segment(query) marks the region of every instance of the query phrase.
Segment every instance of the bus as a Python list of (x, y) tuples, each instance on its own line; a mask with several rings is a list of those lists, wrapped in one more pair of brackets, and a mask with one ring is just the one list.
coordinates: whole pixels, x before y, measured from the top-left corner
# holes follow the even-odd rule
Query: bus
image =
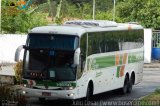
[[(61, 25), (54, 25), (42, 26), (34, 28), (30, 31), (27, 38), (26, 43), (22, 48), (24, 49), (23, 68), (23, 84), (22, 93), (27, 97), (37, 97), (41, 101), (42, 101), (48, 98), (57, 99), (66, 99), (73, 100), (81, 98), (86, 98), (88, 101), (93, 95), (109, 91), (119, 89), (118, 91), (124, 94), (132, 92), (132, 86), (141, 82), (143, 74), (144, 54), (144, 30), (142, 26), (138, 24), (133, 22), (129, 23), (117, 23), (113, 21), (101, 20), (74, 20), (72, 21), (68, 21)], [(21, 50), (17, 49), (16, 55), (15, 60), (19, 62), (19, 55), (17, 55)]]

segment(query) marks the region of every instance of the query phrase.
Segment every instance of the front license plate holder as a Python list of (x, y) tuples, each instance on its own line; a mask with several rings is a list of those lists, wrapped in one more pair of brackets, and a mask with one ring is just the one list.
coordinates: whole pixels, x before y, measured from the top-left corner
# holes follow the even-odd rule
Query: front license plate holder
[(51, 93), (49, 92), (42, 92), (42, 96), (51, 96)]

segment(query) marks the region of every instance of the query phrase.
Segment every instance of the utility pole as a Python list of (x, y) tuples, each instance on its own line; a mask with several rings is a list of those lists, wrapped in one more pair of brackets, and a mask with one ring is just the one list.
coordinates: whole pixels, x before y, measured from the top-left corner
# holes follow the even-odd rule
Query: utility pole
[(63, 0), (60, 0), (60, 2), (57, 7), (57, 10), (56, 15), (54, 19), (54, 23), (58, 17), (58, 20), (60, 18), (60, 14), (62, 5)]
[(53, 13), (52, 9), (51, 2), (50, 0), (47, 0), (49, 7), (49, 11), (52, 18), (52, 22), (53, 20)]
[(64, 0), (60, 0), (60, 4), (58, 6), (56, 17), (59, 18), (60, 16), (61, 9), (62, 5), (62, 1)]
[(93, 0), (93, 20), (95, 20), (95, 0)]
[(116, 7), (115, 9), (116, 0), (114, 0), (113, 13), (113, 21), (115, 21), (115, 17)]

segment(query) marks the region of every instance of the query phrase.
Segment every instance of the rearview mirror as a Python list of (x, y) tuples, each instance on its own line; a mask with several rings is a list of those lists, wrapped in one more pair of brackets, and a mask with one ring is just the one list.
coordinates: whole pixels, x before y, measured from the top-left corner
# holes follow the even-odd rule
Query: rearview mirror
[(20, 54), (22, 50), (22, 49), (26, 46), (22, 45), (20, 46), (16, 49), (15, 56), (15, 61), (18, 62), (20, 61)]
[(74, 57), (74, 64), (78, 65), (79, 64), (80, 54), (80, 48), (78, 48), (75, 50)]

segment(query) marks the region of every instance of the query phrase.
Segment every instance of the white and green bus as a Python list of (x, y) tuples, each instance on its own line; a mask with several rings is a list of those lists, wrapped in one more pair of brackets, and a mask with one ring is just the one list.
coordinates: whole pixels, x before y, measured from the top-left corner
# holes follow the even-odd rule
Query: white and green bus
[[(40, 100), (44, 100), (45, 98), (60, 99), (75, 99), (82, 98), (86, 97), (87, 100), (93, 95), (116, 89), (120, 89), (121, 93), (130, 93), (132, 89), (132, 85), (140, 83), (142, 80), (143, 71), (144, 49), (144, 34), (143, 27), (135, 23), (117, 23), (112, 21), (94, 20), (79, 20), (75, 21), (68, 21), (61, 25), (55, 25), (43, 26), (34, 28), (29, 32), (28, 37), (26, 43), (23, 47), (24, 48), (23, 69), (23, 94), (28, 97), (36, 97)], [(18, 55), (16, 55), (16, 59), (18, 62)]]

